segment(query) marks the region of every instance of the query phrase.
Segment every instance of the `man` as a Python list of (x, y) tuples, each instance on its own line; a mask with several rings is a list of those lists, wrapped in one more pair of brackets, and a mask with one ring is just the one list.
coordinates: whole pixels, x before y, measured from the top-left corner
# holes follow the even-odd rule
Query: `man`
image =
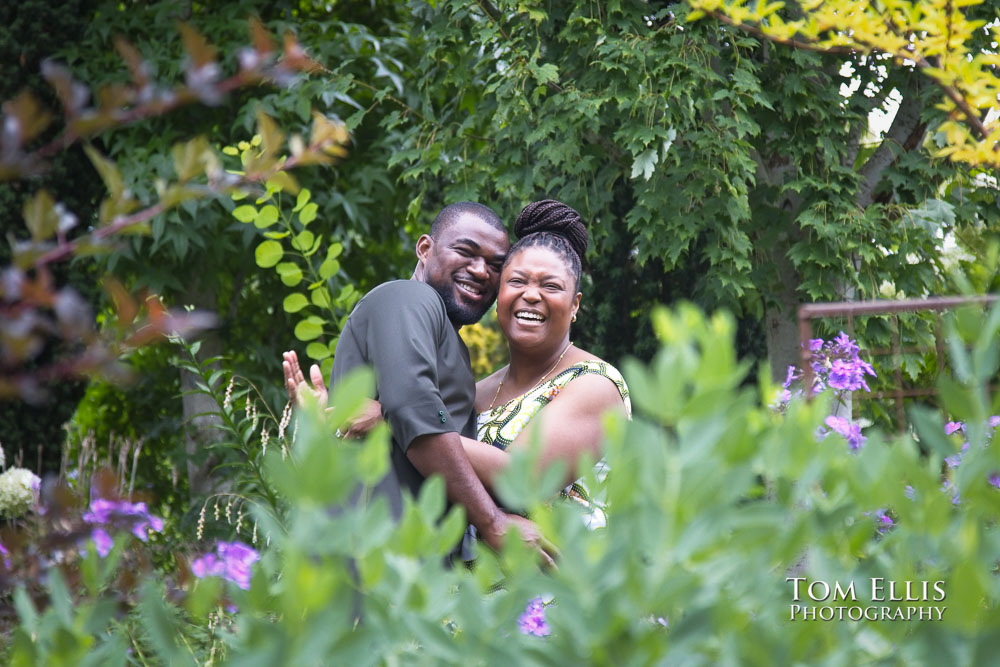
[[(462, 325), (476, 323), (496, 300), (500, 272), (509, 244), (506, 228), (494, 211), (478, 203), (462, 202), (445, 206), (434, 221), (429, 235), (422, 235), (415, 244), (418, 262), (411, 279), (380, 284), (357, 304), (340, 335), (334, 360), (331, 385), (359, 366), (369, 363), (375, 371), (377, 397), (382, 406), (382, 414), (392, 429), (391, 469), (374, 490), (388, 497), (395, 516), (401, 513), (403, 489), (416, 496), (425, 478), (437, 473), (443, 477), (449, 499), (464, 506), (469, 521), (488, 544), (497, 549), (510, 525), (516, 526), (524, 539), (538, 546), (540, 536), (534, 524), (522, 517), (501, 512), (476, 476), (461, 444), (460, 435), (475, 438), (475, 384), (466, 347), (457, 332)], [(290, 396), (307, 388), (294, 352), (286, 352), (283, 367)], [(322, 373), (313, 365), (311, 373), (314, 390), (325, 401)], [(538, 547), (544, 560), (551, 560), (544, 550)]]

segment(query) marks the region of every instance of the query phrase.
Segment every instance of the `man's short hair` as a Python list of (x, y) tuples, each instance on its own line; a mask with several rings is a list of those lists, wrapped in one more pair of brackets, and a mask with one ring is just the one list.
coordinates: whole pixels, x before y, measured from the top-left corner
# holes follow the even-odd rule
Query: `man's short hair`
[(438, 239), (441, 232), (450, 227), (464, 214), (472, 214), (499, 231), (508, 234), (508, 230), (500, 217), (490, 208), (479, 203), (467, 201), (463, 201), (450, 204), (444, 207), (436, 217), (431, 226), (430, 235), (433, 239)]

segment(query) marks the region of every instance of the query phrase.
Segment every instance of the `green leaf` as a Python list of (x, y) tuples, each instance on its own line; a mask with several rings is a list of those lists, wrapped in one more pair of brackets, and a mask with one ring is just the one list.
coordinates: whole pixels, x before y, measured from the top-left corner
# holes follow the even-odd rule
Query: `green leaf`
[(303, 278), (303, 273), (301, 269), (297, 264), (290, 262), (281, 262), (275, 267), (276, 271), (279, 275), (281, 280), (286, 286), (293, 287), (300, 283)]
[(293, 208), (293, 212), (297, 212), (301, 210), (310, 200), (311, 194), (310, 190), (304, 187), (298, 194), (295, 207)]
[(327, 358), (331, 356), (331, 352), (325, 344), (315, 341), (308, 344), (306, 348), (306, 354), (312, 359), (319, 361)]
[(311, 202), (305, 205), (299, 213), (299, 220), (303, 225), (307, 225), (315, 219), (317, 214), (318, 208), (316, 204)]
[(187, 665), (193, 664), (190, 654), (181, 650), (177, 644), (178, 628), (176, 621), (166, 602), (162, 584), (149, 580), (144, 586), (138, 608), (143, 627), (150, 639), (160, 659), (166, 664)]
[(282, 246), (279, 242), (272, 240), (267, 240), (258, 245), (255, 251), (255, 256), (256, 262), (260, 267), (265, 268), (272, 267), (280, 261), (284, 252)]
[(265, 183), (269, 192), (278, 192), (287, 191), (294, 195), (299, 192), (299, 185), (292, 175), (286, 171), (278, 171), (271, 176)]
[(55, 202), (47, 190), (43, 189), (37, 192), (34, 197), (26, 202), (23, 208), (23, 215), (27, 226), (32, 236), (32, 240), (37, 242), (49, 239), (54, 235), (58, 227), (59, 217), (55, 210)]
[(293, 248), (300, 250), (304, 252), (309, 250), (315, 239), (315, 235), (306, 229), (294, 237), (291, 244)]
[(336, 242), (329, 246), (327, 255), (327, 259), (334, 259), (338, 257), (343, 251), (343, 247), (341, 243)]
[(287, 296), (283, 301), (283, 308), (286, 312), (293, 313), (297, 312), (308, 306), (309, 300), (306, 296), (300, 293), (294, 293)]
[(308, 341), (313, 340), (321, 336), (323, 332), (322, 326), (309, 320), (301, 320), (296, 326), (294, 330), (294, 334), (296, 338), (302, 341)]
[(329, 291), (325, 287), (321, 287), (312, 291), (310, 296), (313, 304), (321, 308), (329, 308), (331, 304)]
[(265, 228), (275, 224), (278, 220), (278, 209), (273, 205), (266, 205), (257, 213), (254, 219), (254, 225), (258, 228)]
[(254, 220), (257, 215), (257, 209), (251, 205), (242, 205), (237, 207), (232, 211), (232, 215), (241, 222), (248, 223)]
[(15, 591), (13, 597), (14, 606), (17, 612), (23, 627), (30, 633), (35, 634), (38, 622), (38, 614), (34, 605), (30, 598), (22, 587), (18, 587)]
[(654, 147), (643, 151), (636, 156), (632, 165), (631, 178), (635, 179), (642, 174), (644, 180), (648, 181), (653, 173), (658, 160), (657, 150)]
[(320, 265), (319, 270), (320, 277), (327, 281), (329, 279), (339, 271), (340, 265), (338, 261), (334, 259), (327, 259)]
[(310, 248), (305, 253), (305, 257), (310, 257), (316, 253), (322, 243), (323, 235), (319, 233), (316, 237)]

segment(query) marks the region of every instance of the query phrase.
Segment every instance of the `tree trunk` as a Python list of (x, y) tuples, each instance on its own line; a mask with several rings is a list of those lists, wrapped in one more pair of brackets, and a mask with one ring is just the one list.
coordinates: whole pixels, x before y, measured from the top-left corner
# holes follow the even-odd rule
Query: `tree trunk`
[[(207, 452), (207, 446), (218, 440), (221, 432), (213, 425), (222, 425), (222, 418), (215, 412), (219, 409), (214, 398), (205, 394), (196, 392), (198, 377), (182, 368), (180, 374), (184, 423), (184, 437), (189, 487), (191, 496), (205, 495), (225, 488), (229, 484), (212, 475), (212, 470), (219, 462), (219, 456)], [(197, 309), (214, 311), (216, 307), (216, 294), (214, 289), (202, 290), (196, 285), (180, 298), (180, 303), (193, 304)], [(222, 352), (222, 342), (215, 329), (200, 333), (201, 346), (197, 355), (199, 360), (219, 356)]]
[(772, 378), (777, 382), (782, 382), (786, 379), (787, 370), (790, 365), (799, 365), (799, 347), (796, 317), (799, 302), (796, 290), (799, 280), (796, 272), (784, 250), (780, 249), (773, 257), (782, 287), (777, 295), (779, 303), (765, 306), (765, 326), (767, 351), (771, 366)]

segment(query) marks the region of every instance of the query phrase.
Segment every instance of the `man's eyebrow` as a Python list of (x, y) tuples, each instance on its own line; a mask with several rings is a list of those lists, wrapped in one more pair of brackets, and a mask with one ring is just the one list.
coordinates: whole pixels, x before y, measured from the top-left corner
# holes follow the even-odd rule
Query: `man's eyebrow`
[[(470, 247), (474, 250), (479, 251), (481, 248), (480, 244), (470, 238), (464, 237), (459, 237), (453, 241), (453, 245), (466, 245)], [(496, 253), (490, 261), (501, 262), (505, 260), (507, 253)]]

